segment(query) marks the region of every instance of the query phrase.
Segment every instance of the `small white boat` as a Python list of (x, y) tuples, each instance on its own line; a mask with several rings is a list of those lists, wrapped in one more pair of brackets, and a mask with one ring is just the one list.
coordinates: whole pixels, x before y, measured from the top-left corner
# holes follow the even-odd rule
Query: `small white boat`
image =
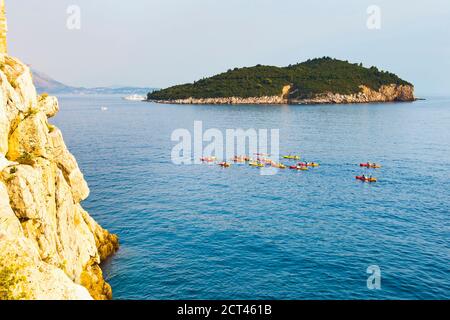
[(127, 96), (123, 98), (124, 100), (133, 101), (143, 101), (147, 99), (145, 96), (136, 94), (132, 94), (134, 95)]
[(101, 111), (106, 111), (109, 109), (106, 107), (101, 107)]

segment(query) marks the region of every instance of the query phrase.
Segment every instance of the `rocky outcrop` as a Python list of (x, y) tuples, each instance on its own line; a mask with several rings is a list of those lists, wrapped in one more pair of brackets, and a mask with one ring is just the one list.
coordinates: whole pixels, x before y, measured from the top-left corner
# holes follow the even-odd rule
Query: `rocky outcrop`
[(331, 93), (325, 93), (309, 99), (303, 99), (291, 100), (290, 103), (297, 104), (340, 104), (363, 103), (386, 102), (402, 102), (413, 101), (415, 100), (414, 91), (414, 87), (407, 85), (395, 85), (394, 84), (387, 86), (383, 86), (377, 91), (367, 87), (368, 86), (360, 86), (361, 92), (354, 94), (346, 95)]
[(37, 96), (32, 80), (29, 68), (18, 60), (4, 54), (0, 69), (0, 299), (112, 299), (111, 287), (104, 281), (99, 264), (118, 249), (118, 238), (101, 228), (81, 206), (80, 202), (88, 197), (89, 189), (74, 157), (66, 147), (61, 131), (47, 121), (59, 111), (57, 99), (46, 95)]
[(211, 105), (218, 104), (231, 104), (235, 105), (240, 104), (287, 104), (288, 100), (281, 96), (266, 96), (262, 97), (256, 97), (242, 98), (238, 97), (216, 98), (190, 98), (186, 99), (166, 100), (159, 100), (154, 102), (166, 104), (207, 104)]
[(317, 95), (315, 97), (304, 99), (289, 99), (290, 90), (292, 90), (291, 86), (285, 86), (282, 91), (282, 94), (278, 96), (269, 96), (244, 98), (236, 97), (212, 98), (196, 98), (165, 100), (156, 100), (153, 102), (168, 104), (208, 104), (212, 105), (217, 104), (301, 104), (338, 104), (361, 103), (408, 101), (414, 101), (414, 87), (407, 85), (397, 85), (393, 84), (391, 85), (383, 86), (377, 91), (365, 86), (360, 86), (360, 93), (346, 95), (329, 92)]
[(7, 24), (5, 12), (5, 2), (4, 0), (0, 0), (0, 54), (6, 54), (7, 52), (7, 40), (6, 36), (7, 30)]

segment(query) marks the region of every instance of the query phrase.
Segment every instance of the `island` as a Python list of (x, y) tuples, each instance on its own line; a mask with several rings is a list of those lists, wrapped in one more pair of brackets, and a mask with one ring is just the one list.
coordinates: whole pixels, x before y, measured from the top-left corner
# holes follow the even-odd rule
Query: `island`
[(376, 67), (365, 68), (361, 63), (352, 63), (328, 57), (324, 57), (285, 67), (257, 65), (253, 67), (236, 68), (215, 76), (202, 79), (193, 83), (178, 85), (148, 93), (147, 100), (160, 103), (177, 104), (331, 104), (406, 101), (415, 101), (414, 86), (410, 83), (389, 72), (380, 70)]

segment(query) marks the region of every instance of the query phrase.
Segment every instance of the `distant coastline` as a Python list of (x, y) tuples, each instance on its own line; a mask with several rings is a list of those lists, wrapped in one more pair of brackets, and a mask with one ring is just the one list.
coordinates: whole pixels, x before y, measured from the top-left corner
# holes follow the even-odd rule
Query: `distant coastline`
[(150, 92), (157, 90), (156, 88), (151, 88), (127, 86), (107, 87), (95, 87), (91, 88), (70, 86), (56, 80), (45, 74), (41, 72), (36, 70), (32, 70), (33, 82), (35, 86), (38, 93), (59, 94), (93, 95), (107, 95), (111, 94), (130, 95), (146, 95)]

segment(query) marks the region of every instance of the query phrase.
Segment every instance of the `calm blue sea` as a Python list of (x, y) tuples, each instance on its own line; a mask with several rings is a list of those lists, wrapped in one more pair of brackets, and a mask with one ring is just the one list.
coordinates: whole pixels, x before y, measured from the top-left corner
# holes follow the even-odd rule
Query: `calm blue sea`
[[(52, 122), (62, 129), (66, 142), (78, 161), (91, 189), (91, 197), (82, 204), (100, 224), (120, 236), (121, 249), (102, 267), (117, 299), (450, 299), (450, 98), (432, 98), (414, 103), (324, 106), (179, 106), (123, 101), (120, 97), (66, 96), (60, 98), (61, 112)], [(284, 171), (274, 176), (260, 176), (258, 170), (239, 165), (226, 170), (213, 166), (176, 166), (171, 163), (170, 154), (174, 143), (169, 139), (173, 130), (179, 128), (193, 129), (194, 120), (202, 120), (205, 128), (280, 128), (280, 148), (284, 152), (299, 151), (305, 160), (321, 162), (321, 167), (307, 172)], [(372, 172), (380, 179), (376, 184), (358, 183), (353, 177), (364, 172), (357, 164), (368, 160), (382, 163), (384, 169)], [(382, 271), (381, 290), (367, 289), (367, 267), (378, 265)]]

